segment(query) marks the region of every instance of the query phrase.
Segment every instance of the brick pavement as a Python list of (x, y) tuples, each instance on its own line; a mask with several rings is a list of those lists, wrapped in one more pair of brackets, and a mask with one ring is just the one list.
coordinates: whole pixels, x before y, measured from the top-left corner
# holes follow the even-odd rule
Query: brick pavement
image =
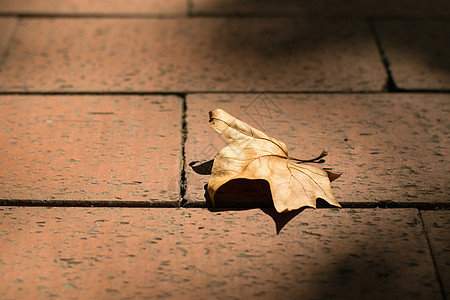
[[(0, 276), (1, 299), (43, 298), (114, 299), (274, 299), (278, 298), (331, 299), (446, 299), (450, 298), (449, 257), (449, 112), (450, 108), (448, 51), (450, 6), (444, 1), (410, 1), (407, 6), (391, 1), (223, 1), (219, 0), (123, 1), (48, 1), (45, 6), (33, 0), (0, 1), (0, 203)], [(287, 144), (290, 154), (310, 158), (326, 148), (331, 152), (322, 166), (344, 174), (331, 185), (343, 209), (310, 209), (278, 215), (272, 209), (266, 185), (233, 186), (223, 199), (223, 210), (208, 210), (204, 192), (208, 162), (224, 144), (207, 123), (208, 111), (219, 106)]]
[(258, 210), (213, 212), (202, 209), (72, 208), (4, 207), (0, 238), (3, 248), (0, 269), (5, 287), (2, 298), (78, 297), (82, 299), (105, 298), (157, 298), (170, 297), (174, 299), (262, 299), (289, 298), (322, 299), (328, 297), (343, 299), (379, 299), (387, 295), (391, 298), (437, 299), (441, 295), (420, 219), (416, 209), (338, 210), (334, 209), (306, 210), (288, 223), (278, 236), (270, 216)]
[(450, 247), (448, 241), (448, 233), (450, 229), (450, 213), (447, 211), (441, 211), (437, 212), (431, 211), (424, 211), (422, 214), (425, 226), (425, 228), (429, 238), (431, 247), (436, 264), (438, 273), (444, 285), (444, 289), (448, 299), (450, 296)]
[(163, 203), (177, 206), (179, 199), (179, 177), (181, 165), (181, 126), (182, 100), (175, 96), (27, 96), (5, 96), (0, 98), (0, 117), (3, 130), (0, 134), (0, 138), (4, 143), (1, 152), (0, 170), (2, 168), (0, 192), (3, 200), (58, 201), (62, 200), (79, 201), (114, 201)]
[(389, 67), (396, 86), (401, 89), (410, 90), (427, 90), (438, 89), (446, 90), (450, 89), (450, 57), (445, 49), (450, 48), (450, 26), (449, 22), (437, 20), (384, 20), (376, 22), (376, 26), (379, 32), (382, 44), (389, 62)]
[(284, 91), (350, 91), (380, 91), (386, 80), (386, 75), (367, 24), (361, 21), (345, 20), (330, 21), (326, 20), (260, 19), (193, 18), (165, 19), (80, 19), (62, 18), (58, 19), (26, 19), (21, 21), (9, 50), (9, 54), (0, 74), (0, 89), (6, 91), (22, 91), (47, 92), (51, 91), (120, 92), (135, 91), (150, 92), (241, 91), (256, 91), (260, 89)]

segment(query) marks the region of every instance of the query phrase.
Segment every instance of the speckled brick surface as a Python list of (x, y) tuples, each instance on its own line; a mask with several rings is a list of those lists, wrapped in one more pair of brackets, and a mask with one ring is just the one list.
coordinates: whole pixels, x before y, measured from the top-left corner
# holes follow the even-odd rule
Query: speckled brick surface
[(187, 9), (187, 4), (186, 0), (166, 0), (162, 1), (156, 0), (128, 0), (124, 1), (104, 0), (45, 0), (45, 6), (41, 0), (0, 0), (0, 12), (24, 14), (59, 14), (57, 13), (74, 15), (81, 14), (96, 14), (100, 15), (111, 14), (127, 14), (138, 15), (142, 14), (157, 15), (182, 15), (186, 13)]
[(425, 227), (431, 246), (434, 257), (436, 262), (436, 266), (448, 300), (450, 297), (450, 210), (445, 210), (443, 211), (423, 211), (421, 212)]
[(13, 33), (17, 25), (17, 19), (15, 18), (5, 18), (0, 17), (0, 70), (1, 70), (3, 62), (4, 62), (6, 51), (7, 53), (7, 48), (11, 40), (12, 36)]
[(275, 138), (286, 143), (290, 156), (300, 158), (311, 158), (321, 153), (323, 149), (329, 150), (329, 154), (325, 159), (326, 163), (317, 165), (344, 174), (331, 184), (333, 191), (340, 203), (351, 202), (375, 203), (381, 201), (391, 201), (401, 203), (431, 203), (440, 202), (449, 203), (449, 174), (447, 169), (449, 153), (449, 120), (450, 96), (445, 94), (420, 94), (334, 95), (306, 94), (302, 95), (276, 94), (199, 94), (187, 96), (187, 117), (188, 135), (186, 143), (187, 185), (186, 199), (189, 205), (205, 205), (204, 186), (211, 176), (199, 174), (189, 165), (196, 161), (209, 161), (225, 145), (221, 138), (208, 124), (208, 111), (217, 108), (221, 108)]
[(0, 90), (5, 91), (176, 91), (306, 91), (378, 91), (382, 89), (386, 76), (373, 38), (365, 21), (339, 19), (325, 20), (319, 18), (301, 19), (206, 18), (152, 19), (39, 19), (23, 19), (12, 43), (11, 50), (0, 76)]
[(376, 28), (381, 40), (382, 47), (388, 60), (394, 81), (399, 88), (406, 89), (450, 89), (450, 57), (449, 53), (450, 43), (450, 20), (385, 20), (376, 22)]
[(179, 189), (178, 184), (181, 160), (181, 99), (173, 96), (24, 96), (1, 96), (0, 101), (0, 140), (2, 146), (0, 150), (0, 200), (85, 200), (140, 201), (147, 203), (175, 205), (178, 201)]
[(440, 299), (441, 294), (436, 279), (432, 261), (420, 220), (415, 209), (357, 210), (306, 210), (295, 217), (276, 235), (274, 221), (260, 210), (212, 212), (203, 209), (73, 208), (2, 207), (0, 213), (4, 216), (0, 222), (0, 279), (2, 283), (0, 294), (3, 299), (19, 298), (77, 297), (81, 299), (165, 298), (178, 299), (365, 299)]
[(403, 1), (377, 0), (367, 0), (363, 1), (355, 0), (323, 0), (309, 1), (287, 0), (280, 1), (274, 0), (248, 0), (244, 1), (234, 0), (192, 0), (192, 13), (202, 15), (215, 14), (224, 15), (222, 14), (256, 15), (315, 15), (364, 16), (450, 16), (450, 5), (448, 1), (436, 0), (431, 0), (426, 2), (419, 0), (408, 1), (406, 6)]

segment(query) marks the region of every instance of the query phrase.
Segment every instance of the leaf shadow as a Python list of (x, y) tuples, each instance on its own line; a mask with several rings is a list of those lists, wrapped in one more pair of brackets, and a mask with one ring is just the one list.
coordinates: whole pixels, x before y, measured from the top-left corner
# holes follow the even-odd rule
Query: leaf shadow
[[(279, 234), (285, 225), (308, 207), (304, 207), (293, 211), (278, 213), (274, 206), (269, 183), (265, 180), (261, 179), (251, 180), (253, 179), (234, 179), (224, 184), (216, 191), (215, 198), (215, 203), (214, 207), (207, 191), (207, 184), (204, 185), (204, 196), (208, 210), (212, 212), (245, 210), (259, 208), (264, 213), (272, 218), (275, 224), (276, 233)], [(206, 161), (192, 161), (189, 164), (193, 171), (201, 175), (210, 175), (214, 160)], [(317, 208), (330, 208), (334, 207), (323, 200), (319, 198), (317, 201)]]
[(192, 169), (192, 170), (198, 174), (203, 175), (211, 175), (212, 168), (214, 160), (215, 159), (211, 159), (211, 160), (204, 162), (206, 161), (193, 161), (189, 163), (189, 165)]
[(269, 183), (264, 180), (236, 179), (228, 182), (218, 189), (215, 195), (215, 205), (213, 208), (211, 200), (207, 192), (207, 184), (204, 185), (206, 202), (209, 211), (216, 212), (234, 210), (245, 210), (258, 208), (274, 220), (276, 233), (279, 234), (286, 224), (303, 211), (306, 208), (302, 208), (294, 211), (279, 213), (277, 212), (274, 206), (271, 194)]

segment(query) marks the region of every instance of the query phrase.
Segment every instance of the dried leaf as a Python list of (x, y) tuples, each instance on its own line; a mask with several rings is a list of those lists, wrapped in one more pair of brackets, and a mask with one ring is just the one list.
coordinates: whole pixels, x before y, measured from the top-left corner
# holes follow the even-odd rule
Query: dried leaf
[(265, 133), (230, 115), (222, 109), (215, 109), (209, 113), (210, 125), (225, 139), (227, 146), (219, 151), (214, 160), (210, 180), (208, 186), (208, 193), (214, 207), (214, 195), (221, 186), (233, 179), (263, 179), (269, 183), (272, 196), (276, 210), (280, 212), (295, 210), (305, 206), (316, 207), (316, 198), (322, 198), (333, 206), (341, 207), (332, 194), (330, 182), (339, 177), (340, 175), (325, 170), (301, 163), (302, 162), (314, 162), (327, 154), (326, 150), (314, 159), (304, 160), (289, 157), (286, 145), (282, 142), (270, 137)]

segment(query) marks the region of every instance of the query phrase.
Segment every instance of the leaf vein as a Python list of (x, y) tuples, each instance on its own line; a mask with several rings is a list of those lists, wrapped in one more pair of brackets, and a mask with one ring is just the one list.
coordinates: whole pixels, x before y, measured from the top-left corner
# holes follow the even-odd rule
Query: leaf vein
[[(316, 182), (312, 177), (301, 170), (298, 170), (300, 173), (306, 176), (320, 188), (326, 197), (330, 197), (329, 196), (326, 192), (321, 186), (321, 185)], [(288, 167), (289, 169), (289, 166)]]
[(283, 147), (269, 138), (270, 139), (266, 138), (256, 137), (252, 135), (253, 136), (248, 135), (248, 133), (242, 131), (230, 125), (230, 124), (223, 120), (216, 118), (211, 118), (222, 122), (228, 126), (228, 127), (233, 129), (234, 130), (239, 132), (246, 136), (257, 139), (262, 140), (268, 141), (274, 144), (279, 148), (280, 148), (285, 155), (288, 156), (287, 150), (286, 152), (283, 148)]

